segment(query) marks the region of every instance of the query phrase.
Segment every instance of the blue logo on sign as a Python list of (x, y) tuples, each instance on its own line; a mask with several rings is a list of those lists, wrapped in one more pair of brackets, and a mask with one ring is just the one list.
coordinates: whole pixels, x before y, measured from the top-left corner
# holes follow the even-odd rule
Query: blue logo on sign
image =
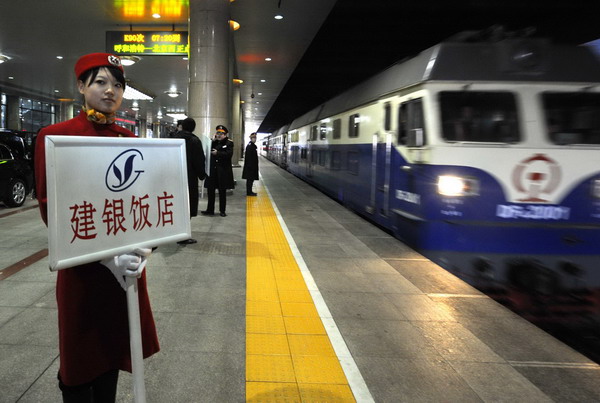
[(127, 189), (134, 184), (144, 170), (134, 170), (134, 165), (135, 157), (138, 156), (143, 160), (144, 159), (142, 153), (136, 149), (128, 149), (120, 154), (112, 161), (107, 170), (105, 178), (105, 183), (108, 189), (114, 192), (120, 192)]

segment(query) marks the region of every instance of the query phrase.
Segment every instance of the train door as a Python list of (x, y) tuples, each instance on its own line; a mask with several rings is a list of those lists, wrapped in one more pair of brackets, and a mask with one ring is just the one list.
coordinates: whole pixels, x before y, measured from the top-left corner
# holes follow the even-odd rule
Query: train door
[(307, 169), (306, 176), (312, 178), (313, 174), (314, 164), (316, 163), (317, 155), (313, 142), (317, 139), (318, 133), (318, 126), (314, 124), (311, 128), (309, 136), (308, 147)]
[(288, 141), (288, 133), (284, 133), (282, 136), (282, 146), (281, 163), (281, 167), (285, 169), (287, 168), (287, 161), (288, 155), (287, 151)]
[(371, 186), (370, 203), (370, 209), (373, 214), (376, 211), (379, 215), (388, 216), (390, 207), (390, 191), (391, 169), (392, 147), (393, 133), (391, 129), (391, 119), (392, 111), (390, 102), (384, 103), (384, 119), (382, 129), (373, 135), (372, 142)]
[(423, 152), (423, 147), (426, 143), (426, 136), (424, 123), (423, 104), (422, 99), (418, 98), (401, 103), (398, 108), (398, 144), (404, 151), (400, 157), (397, 185), (393, 195), (397, 200), (398, 207), (397, 212), (402, 216), (412, 221), (419, 221), (421, 216), (421, 194), (422, 189), (419, 186), (420, 164), (411, 162), (419, 162), (420, 158), (417, 154)]

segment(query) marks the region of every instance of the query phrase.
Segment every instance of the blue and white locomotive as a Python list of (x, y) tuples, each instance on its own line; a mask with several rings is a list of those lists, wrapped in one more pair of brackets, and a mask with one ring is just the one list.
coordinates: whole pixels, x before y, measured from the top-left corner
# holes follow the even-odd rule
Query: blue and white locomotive
[(381, 226), (429, 258), (478, 287), (507, 295), (513, 305), (543, 302), (545, 314), (556, 314), (565, 309), (581, 309), (597, 313), (600, 302), (600, 63), (589, 47), (558, 46), (539, 38), (508, 36), (493, 40), (482, 39), (479, 33), (462, 33), (394, 66), (315, 108), (268, 137), (267, 157)]

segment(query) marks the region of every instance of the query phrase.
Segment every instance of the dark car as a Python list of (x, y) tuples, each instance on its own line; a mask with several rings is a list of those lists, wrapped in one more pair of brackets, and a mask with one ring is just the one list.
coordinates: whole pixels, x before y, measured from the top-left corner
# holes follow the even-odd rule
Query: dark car
[(4, 144), (10, 148), (15, 158), (23, 158), (32, 161), (36, 137), (37, 139), (37, 133), (33, 132), (7, 129), (0, 129), (0, 144)]
[(18, 152), (3, 142), (0, 142), (0, 200), (10, 207), (17, 207), (23, 205), (33, 185), (33, 171), (31, 161), (24, 158), (20, 157)]

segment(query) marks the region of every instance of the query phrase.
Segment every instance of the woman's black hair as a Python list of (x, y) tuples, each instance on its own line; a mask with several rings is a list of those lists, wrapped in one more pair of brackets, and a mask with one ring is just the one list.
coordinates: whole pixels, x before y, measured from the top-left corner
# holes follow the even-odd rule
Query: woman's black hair
[(80, 80), (85, 84), (89, 78), (90, 86), (94, 81), (98, 73), (101, 68), (105, 68), (109, 70), (109, 71), (118, 82), (123, 85), (124, 90), (126, 86), (126, 83), (124, 75), (119, 68), (111, 66), (103, 66), (99, 67), (95, 67), (88, 70), (81, 74), (78, 80)]

